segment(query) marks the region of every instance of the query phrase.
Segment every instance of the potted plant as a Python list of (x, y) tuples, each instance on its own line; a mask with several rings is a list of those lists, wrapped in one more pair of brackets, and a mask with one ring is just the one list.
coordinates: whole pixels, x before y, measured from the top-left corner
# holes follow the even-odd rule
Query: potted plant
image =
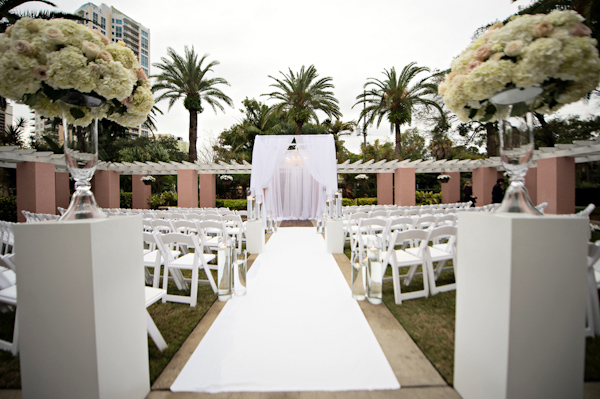
[(443, 174), (443, 173), (439, 175), (438, 174), (437, 178), (440, 183), (447, 183), (451, 178), (451, 176), (446, 174)]
[(145, 176), (142, 176), (140, 180), (146, 185), (150, 185), (156, 180), (153, 176), (149, 175)]
[(221, 175), (220, 178), (221, 182), (225, 185), (229, 185), (233, 181), (233, 177), (230, 175)]

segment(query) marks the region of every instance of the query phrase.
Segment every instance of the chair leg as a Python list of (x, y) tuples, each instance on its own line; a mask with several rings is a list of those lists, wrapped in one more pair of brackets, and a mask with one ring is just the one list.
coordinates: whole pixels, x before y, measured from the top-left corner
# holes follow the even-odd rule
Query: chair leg
[(194, 308), (197, 304), (198, 286), (198, 275), (199, 271), (198, 270), (198, 266), (195, 266), (192, 271), (191, 285), (190, 296), (190, 306)]
[(149, 313), (146, 311), (147, 315), (146, 320), (148, 334), (161, 352), (168, 346)]

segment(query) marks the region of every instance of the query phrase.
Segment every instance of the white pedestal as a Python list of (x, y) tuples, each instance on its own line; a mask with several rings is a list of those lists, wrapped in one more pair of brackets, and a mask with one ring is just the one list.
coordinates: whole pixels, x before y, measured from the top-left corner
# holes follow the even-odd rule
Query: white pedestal
[(20, 360), (23, 398), (90, 399), (143, 398), (150, 392), (142, 248), (142, 216), (124, 216), (62, 223), (51, 222), (20, 224), (15, 227), (15, 246), (18, 275), (18, 312), (20, 340)]
[(343, 253), (345, 240), (343, 228), (343, 222), (336, 220), (325, 220), (325, 237), (327, 249), (327, 253)]
[(248, 253), (255, 254), (259, 254), (263, 251), (265, 244), (265, 230), (264, 225), (262, 220), (258, 220), (254, 221), (248, 221), (246, 224), (246, 248)]
[(458, 250), (454, 387), (463, 398), (528, 398), (581, 398), (583, 394), (583, 382), (585, 347), (586, 265), (588, 221), (584, 218), (549, 216), (540, 217), (512, 214), (470, 213), (459, 213), (458, 226)]

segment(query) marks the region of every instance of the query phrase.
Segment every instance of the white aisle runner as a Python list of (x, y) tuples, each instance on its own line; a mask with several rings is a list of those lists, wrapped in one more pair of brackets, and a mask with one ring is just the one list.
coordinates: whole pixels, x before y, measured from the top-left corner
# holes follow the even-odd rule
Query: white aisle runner
[(349, 287), (331, 254), (327, 254), (324, 239), (311, 228), (281, 228), (270, 239), (261, 255), (257, 258), (248, 274), (248, 294), (243, 297), (233, 297), (225, 306), (171, 387), (172, 392), (246, 392), (331, 391), (400, 389), (399, 383), (356, 301), (352, 299)]

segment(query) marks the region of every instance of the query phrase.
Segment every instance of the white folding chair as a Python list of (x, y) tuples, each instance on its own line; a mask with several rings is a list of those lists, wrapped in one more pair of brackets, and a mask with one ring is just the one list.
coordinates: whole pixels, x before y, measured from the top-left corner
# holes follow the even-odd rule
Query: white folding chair
[[(392, 234), (387, 251), (384, 258), (384, 274), (388, 264), (392, 269), (392, 279), (394, 288), (395, 304), (401, 304), (403, 300), (413, 299), (428, 296), (429, 292), (428, 274), (426, 271), (426, 257), (429, 232), (424, 230), (416, 229), (412, 229), (404, 231), (397, 231)], [(423, 278), (423, 289), (403, 293), (401, 287), (402, 278), (411, 281), (416, 274), (421, 274)], [(418, 251), (414, 254), (402, 249), (407, 242), (418, 243)], [(419, 266), (422, 268), (423, 273), (416, 273)], [(409, 268), (406, 273), (401, 274), (401, 269)], [(390, 279), (384, 278), (384, 282)]]
[(203, 245), (205, 247), (211, 250), (215, 250), (218, 246), (221, 239), (227, 235), (226, 227), (222, 221), (208, 220), (203, 221), (196, 221), (197, 229), (200, 241)]
[[(163, 276), (163, 289), (167, 290), (167, 294), (163, 297), (163, 302), (169, 301), (183, 303), (189, 303), (193, 308), (197, 303), (198, 284), (202, 282), (208, 282), (215, 293), (217, 292), (217, 287), (210, 269), (208, 263), (217, 257), (214, 255), (204, 253), (203, 245), (199, 241), (196, 235), (187, 235), (179, 233), (162, 234), (154, 233), (160, 251), (165, 260)], [(190, 281), (190, 296), (180, 295), (168, 294), (168, 276), (175, 270), (191, 270), (192, 274)], [(169, 249), (172, 245), (182, 248), (187, 248), (194, 251), (189, 252), (177, 258), (173, 257)], [(207, 280), (199, 280), (199, 269), (203, 269), (207, 277)]]
[[(16, 272), (14, 260), (14, 254), (8, 254), (10, 255), (5, 255), (0, 258), (0, 265), (4, 268), (8, 268), (1, 274), (8, 273), (15, 277), (14, 280), (12, 278), (8, 278), (2, 282), (7, 285), (0, 290), (0, 303), (15, 309), (15, 317), (12, 342), (0, 339), (0, 350), (9, 351), (14, 356), (16, 356), (18, 352), (19, 336), (18, 331), (19, 329), (17, 315), (18, 310), (17, 305), (17, 299)], [(14, 282), (10, 284), (11, 280)]]
[(153, 219), (149, 221), (151, 222), (150, 223), (153, 228), (153, 230), (164, 234), (174, 232), (174, 229), (170, 220), (166, 219)]
[(166, 295), (166, 290), (158, 288), (150, 287), (145, 287), (145, 295), (146, 317), (146, 321), (148, 334), (151, 338), (157, 347), (161, 352), (167, 348), (167, 344), (148, 311), (147, 310), (148, 307), (160, 300)]
[(227, 234), (236, 240), (238, 244), (238, 250), (242, 250), (242, 244), (245, 238), (245, 231), (243, 223), (241, 217), (232, 213), (230, 214), (222, 215), (222, 221), (225, 225), (225, 229)]
[(600, 336), (600, 307), (598, 293), (598, 284), (595, 276), (596, 272), (594, 265), (600, 261), (600, 241), (588, 244), (588, 294), (586, 300), (586, 328), (585, 326), (586, 336), (594, 337), (595, 335)]
[(370, 239), (377, 239), (381, 244), (382, 248), (380, 248), (384, 253), (387, 248), (387, 243), (389, 239), (388, 235), (389, 231), (389, 219), (386, 220), (378, 218), (367, 218), (365, 219), (359, 219), (357, 233), (351, 236), (351, 247), (352, 253), (358, 252), (365, 253), (366, 247)]
[(364, 218), (368, 218), (368, 212), (356, 212), (348, 215), (347, 219), (343, 219), (344, 236), (346, 240), (352, 242), (352, 236), (357, 233), (358, 229), (358, 221)]
[[(426, 255), (429, 289), (431, 295), (435, 295), (439, 293), (456, 289), (456, 282), (443, 285), (437, 285), (437, 281), (443, 271), (453, 270), (456, 281), (457, 262), (456, 255), (456, 246), (457, 228), (453, 226), (442, 226), (430, 229), (428, 238), (429, 244), (426, 248), (427, 253)], [(407, 252), (414, 252), (416, 248), (407, 248)], [(447, 261), (452, 261), (452, 265), (447, 266)]]

